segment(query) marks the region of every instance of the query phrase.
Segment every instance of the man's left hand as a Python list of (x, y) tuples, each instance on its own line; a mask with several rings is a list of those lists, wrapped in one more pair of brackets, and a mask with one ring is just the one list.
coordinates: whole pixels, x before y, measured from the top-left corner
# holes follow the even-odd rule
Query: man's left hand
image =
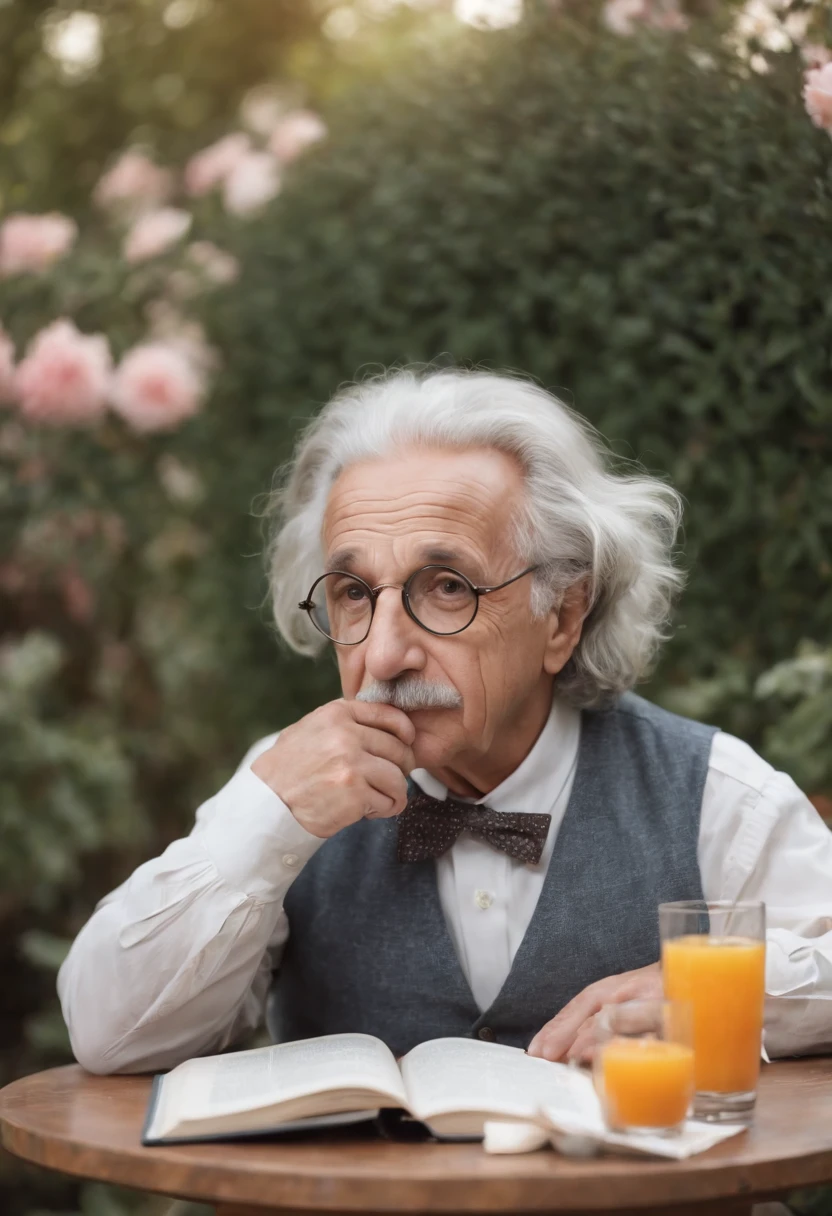
[(581, 1061), (591, 1058), (594, 1039), (593, 1030), (594, 1017), (604, 1005), (642, 999), (662, 999), (663, 995), (660, 966), (658, 962), (645, 967), (606, 978), (590, 985), (570, 1001), (560, 1012), (539, 1031), (528, 1047), (528, 1054), (554, 1061), (562, 1060), (566, 1058)]

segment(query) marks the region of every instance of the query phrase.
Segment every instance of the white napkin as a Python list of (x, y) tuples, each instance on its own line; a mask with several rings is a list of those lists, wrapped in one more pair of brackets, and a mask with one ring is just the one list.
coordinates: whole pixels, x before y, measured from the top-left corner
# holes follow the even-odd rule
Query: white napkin
[(486, 1152), (492, 1154), (514, 1154), (531, 1152), (547, 1146), (550, 1142), (550, 1131), (533, 1123), (524, 1122), (486, 1121), (484, 1129), (484, 1147)]
[[(573, 1156), (576, 1147), (579, 1155), (588, 1155), (585, 1140), (595, 1145), (596, 1150), (609, 1149), (620, 1152), (649, 1155), (680, 1160), (705, 1151), (719, 1143), (746, 1130), (745, 1125), (731, 1124), (714, 1124), (688, 1120), (677, 1134), (665, 1136), (642, 1133), (620, 1133), (609, 1131), (600, 1116), (596, 1123), (577, 1117), (573, 1120), (565, 1119), (561, 1111), (551, 1112), (545, 1109), (542, 1113), (545, 1120), (558, 1125), (552, 1127), (552, 1137), (560, 1139), (559, 1150)], [(571, 1153), (570, 1144), (573, 1140), (578, 1142)]]
[(489, 1154), (532, 1152), (550, 1143), (562, 1154), (572, 1156), (591, 1156), (605, 1149), (621, 1152), (652, 1155), (672, 1159), (682, 1159), (704, 1151), (746, 1129), (743, 1124), (713, 1124), (688, 1120), (678, 1134), (667, 1136), (610, 1132), (605, 1125), (601, 1105), (589, 1075), (575, 1068), (564, 1077), (563, 1091), (557, 1104), (542, 1107), (535, 1122), (523, 1123), (491, 1120), (485, 1124), (484, 1149)]
[(721, 1142), (746, 1130), (744, 1125), (710, 1124), (689, 1120), (677, 1135), (670, 1137), (647, 1134), (636, 1135), (611, 1132), (604, 1127), (591, 1128), (577, 1119), (570, 1129), (558, 1111), (559, 1129), (548, 1128), (532, 1123), (489, 1121), (485, 1123), (484, 1148), (488, 1154), (516, 1154), (536, 1151), (550, 1144), (563, 1155), (574, 1157), (592, 1157), (606, 1150), (625, 1154), (650, 1155), (679, 1160), (703, 1152)]

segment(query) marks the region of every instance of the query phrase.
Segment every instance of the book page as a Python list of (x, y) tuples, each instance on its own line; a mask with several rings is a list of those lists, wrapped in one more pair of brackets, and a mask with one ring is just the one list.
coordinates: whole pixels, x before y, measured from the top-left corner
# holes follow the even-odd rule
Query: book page
[(380, 1040), (364, 1034), (342, 1034), (292, 1042), (253, 1050), (190, 1060), (175, 1069), (164, 1079), (162, 1101), (165, 1109), (154, 1122), (167, 1122), (170, 1115), (179, 1122), (273, 1106), (300, 1096), (336, 1090), (358, 1090), (387, 1095), (403, 1105), (406, 1101), (402, 1080), (393, 1055)]
[(427, 1122), (439, 1115), (457, 1112), (481, 1112), (532, 1120), (542, 1106), (556, 1105), (563, 1100), (563, 1091), (570, 1089), (570, 1068), (527, 1055), (520, 1049), (463, 1038), (430, 1040), (414, 1048), (401, 1062), (401, 1070), (413, 1115)]

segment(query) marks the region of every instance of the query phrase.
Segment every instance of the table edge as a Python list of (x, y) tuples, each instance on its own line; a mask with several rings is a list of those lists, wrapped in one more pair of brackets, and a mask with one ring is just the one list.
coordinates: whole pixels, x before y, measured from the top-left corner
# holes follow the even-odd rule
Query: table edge
[[(793, 1189), (832, 1181), (832, 1145), (798, 1156), (748, 1163), (715, 1158), (712, 1165), (701, 1157), (696, 1171), (683, 1172), (684, 1162), (651, 1162), (651, 1171), (638, 1174), (638, 1194), (633, 1196), (627, 1175), (610, 1175), (605, 1188), (601, 1173), (587, 1195), (587, 1180), (554, 1173), (487, 1179), (487, 1188), (473, 1187), (471, 1176), (406, 1179), (405, 1188), (391, 1203), (390, 1188), (396, 1182), (390, 1175), (372, 1178), (345, 1174), (321, 1178), (310, 1172), (245, 1171), (213, 1162), (176, 1160), (176, 1149), (155, 1148), (151, 1157), (137, 1139), (135, 1148), (99, 1148), (67, 1135), (43, 1134), (17, 1121), (8, 1100), (29, 1078), (24, 1077), (0, 1090), (0, 1142), (12, 1154), (38, 1166), (71, 1175), (162, 1194), (206, 1202), (301, 1209), (306, 1211), (359, 1212), (509, 1212), (608, 1211), (613, 1201), (620, 1207), (659, 1208), (679, 1199), (680, 1175), (684, 1172), (685, 1203), (783, 1194)], [(164, 1176), (174, 1166), (180, 1182), (172, 1188)], [(264, 1178), (268, 1179), (269, 1198), (263, 1201)], [(518, 1201), (517, 1188), (523, 1186), (523, 1201)], [(561, 1200), (553, 1207), (553, 1193)]]

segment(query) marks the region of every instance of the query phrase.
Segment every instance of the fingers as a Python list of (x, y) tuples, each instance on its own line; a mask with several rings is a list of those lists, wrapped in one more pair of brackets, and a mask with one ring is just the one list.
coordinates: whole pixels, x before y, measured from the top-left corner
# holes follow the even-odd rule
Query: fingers
[(591, 1062), (594, 1056), (596, 1041), (596, 1017), (592, 1017), (579, 1030), (572, 1045), (568, 1051), (568, 1058), (579, 1063), (586, 1063)]
[(403, 811), (407, 801), (407, 783), (401, 771), (394, 763), (374, 756), (368, 756), (362, 771), (366, 782), (368, 806), (372, 807), (373, 817), (389, 817), (397, 815)]
[(406, 777), (416, 766), (415, 759), (411, 748), (403, 743), (400, 738), (386, 731), (371, 727), (361, 727), (361, 735), (362, 745), (369, 754), (383, 759), (395, 765)]
[(414, 742), (416, 731), (409, 717), (402, 711), (391, 705), (379, 703), (368, 703), (351, 700), (343, 702), (356, 722), (364, 726), (387, 732), (397, 737), (405, 747), (410, 748)]
[(394, 800), (366, 784), (363, 795), (364, 811), (363, 818), (372, 819), (378, 819), (394, 817), (396, 813)]
[(660, 964), (656, 962), (642, 968), (598, 981), (585, 989), (574, 998), (549, 1022), (538, 1033), (529, 1045), (528, 1054), (556, 1061), (579, 1050), (584, 1051), (588, 1036), (592, 1034), (592, 1020), (604, 1005), (636, 999), (662, 999), (662, 982)]
[(603, 998), (593, 984), (570, 1001), (556, 1016), (541, 1029), (529, 1045), (528, 1054), (554, 1061), (559, 1060), (566, 1056), (576, 1039), (577, 1034), (585, 1022), (600, 1010)]

